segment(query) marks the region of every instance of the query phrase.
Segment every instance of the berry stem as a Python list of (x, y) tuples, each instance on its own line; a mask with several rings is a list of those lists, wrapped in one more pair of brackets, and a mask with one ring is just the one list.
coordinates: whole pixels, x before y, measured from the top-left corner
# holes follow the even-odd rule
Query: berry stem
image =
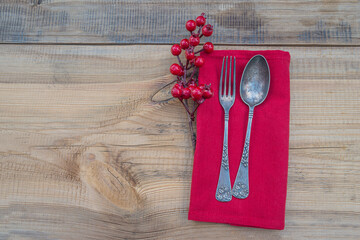
[(179, 100), (183, 105), (189, 116), (189, 114), (191, 114), (186, 100), (185, 99), (186, 103), (184, 103), (182, 99), (180, 100), (179, 98)]
[(183, 69), (184, 67), (183, 63), (182, 63), (180, 58), (178, 54), (177, 57), (179, 64)]
[(194, 75), (197, 70), (197, 68), (195, 68), (192, 73), (190, 77), (190, 81), (192, 79)]
[[(193, 123), (195, 119), (194, 115), (194, 111), (193, 113), (188, 112), (187, 115), (188, 115), (189, 123), (189, 127), (192, 143), (193, 148), (193, 152), (195, 152), (196, 140), (196, 135), (193, 128)], [(184, 106), (188, 106), (188, 103), (186, 99), (185, 102)]]
[(191, 119), (188, 113), (189, 121), (189, 126), (191, 137), (193, 149), (193, 152), (195, 152), (196, 141), (196, 137), (193, 127), (193, 122), (192, 117)]
[(195, 54), (199, 53), (205, 50), (204, 49), (203, 47), (202, 49), (194, 53)]
[(187, 75), (187, 69), (188, 71), (187, 67), (188, 69), (189, 60), (187, 60), (186, 63), (186, 67), (184, 69), (184, 83), (186, 83)]
[(187, 70), (192, 69), (190, 68), (194, 67), (194, 64), (191, 65), (191, 66), (187, 68)]
[(193, 118), (196, 111), (200, 104), (196, 103), (197, 104), (194, 104), (193, 112), (192, 113)]

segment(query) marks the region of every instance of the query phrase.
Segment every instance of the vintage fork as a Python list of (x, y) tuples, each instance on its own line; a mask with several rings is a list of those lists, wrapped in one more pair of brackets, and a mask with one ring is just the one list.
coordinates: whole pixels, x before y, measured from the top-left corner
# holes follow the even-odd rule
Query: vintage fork
[[(224, 130), (224, 136), (223, 145), (222, 158), (218, 183), (215, 196), (218, 201), (225, 202), (231, 201), (232, 197), (231, 190), (231, 186), (229, 170), (228, 144), (228, 132), (229, 110), (233, 106), (235, 99), (235, 94), (236, 90), (235, 86), (236, 78), (236, 57), (230, 57), (229, 75), (229, 79), (227, 79), (228, 56), (223, 58), (223, 60), (219, 88), (219, 99), (220, 103), (224, 110), (225, 115)], [(226, 60), (225, 69), (225, 75), (223, 78), (224, 66)], [(231, 90), (231, 82), (233, 82), (233, 86)], [(233, 78), (230, 77), (233, 73)], [(231, 64), (233, 60), (233, 65)], [(228, 89), (226, 88), (228, 84)], [(234, 66), (234, 69), (231, 67)]]

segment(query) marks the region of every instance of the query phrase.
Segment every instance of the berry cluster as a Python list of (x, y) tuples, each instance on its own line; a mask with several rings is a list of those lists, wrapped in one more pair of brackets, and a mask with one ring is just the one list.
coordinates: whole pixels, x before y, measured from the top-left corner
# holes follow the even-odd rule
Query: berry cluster
[[(184, 99), (189, 99), (190, 97), (200, 105), (205, 99), (212, 97), (213, 93), (211, 87), (206, 85), (197, 86), (197, 82), (194, 78), (194, 75), (197, 69), (203, 66), (204, 62), (204, 57), (195, 55), (203, 51), (210, 54), (214, 49), (212, 42), (206, 42), (201, 50), (195, 52), (195, 47), (199, 45), (201, 36), (205, 36), (208, 37), (212, 35), (213, 27), (209, 24), (205, 25), (206, 19), (203, 13), (194, 20), (190, 20), (186, 22), (186, 28), (192, 35), (187, 39), (182, 39), (179, 44), (174, 44), (171, 48), (171, 53), (175, 56), (177, 56), (179, 64), (175, 63), (170, 66), (170, 72), (178, 78), (176, 83), (173, 87), (171, 92), (173, 96), (181, 101)], [(182, 63), (179, 57), (183, 50), (185, 51), (186, 64)], [(192, 73), (188, 80), (187, 73), (192, 68)], [(199, 28), (197, 32), (195, 31), (198, 26)]]
[[(179, 99), (187, 111), (190, 121), (189, 123), (192, 134), (193, 145), (195, 144), (194, 135), (192, 128), (192, 121), (194, 121), (196, 108), (207, 99), (213, 97), (213, 92), (210, 85), (203, 85), (205, 84), (198, 85), (195, 75), (198, 69), (204, 65), (205, 59), (199, 55), (200, 52), (211, 53), (214, 49), (212, 42), (206, 42), (200, 50), (195, 51), (195, 47), (199, 45), (201, 37), (208, 37), (212, 35), (214, 27), (209, 24), (206, 25), (206, 20), (204, 13), (197, 17), (195, 21), (191, 20), (187, 21), (185, 27), (190, 33), (189, 39), (182, 39), (179, 44), (174, 44), (171, 48), (171, 54), (177, 57), (178, 63), (175, 63), (170, 66), (170, 72), (177, 77), (177, 82), (173, 87), (171, 91), (172, 96)], [(194, 102), (194, 107), (191, 112), (187, 100), (191, 98)], [(183, 51), (185, 54), (186, 63), (183, 64), (179, 56)]]

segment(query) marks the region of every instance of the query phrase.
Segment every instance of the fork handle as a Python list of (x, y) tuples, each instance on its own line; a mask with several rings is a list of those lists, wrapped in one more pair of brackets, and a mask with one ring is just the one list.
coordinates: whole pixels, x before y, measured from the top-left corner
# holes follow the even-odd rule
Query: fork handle
[(254, 107), (250, 107), (249, 110), (249, 115), (247, 129), (245, 142), (241, 160), (240, 164), (232, 191), (232, 195), (237, 198), (242, 199), (244, 199), (248, 197), (249, 193), (249, 171), (248, 173), (249, 150), (250, 138), (252, 122), (253, 117)]
[(222, 154), (222, 158), (218, 183), (215, 196), (218, 201), (225, 202), (231, 201), (232, 197), (231, 192), (231, 186), (229, 170), (228, 146), (228, 128), (229, 114), (228, 110), (225, 114), (224, 135), (223, 149)]

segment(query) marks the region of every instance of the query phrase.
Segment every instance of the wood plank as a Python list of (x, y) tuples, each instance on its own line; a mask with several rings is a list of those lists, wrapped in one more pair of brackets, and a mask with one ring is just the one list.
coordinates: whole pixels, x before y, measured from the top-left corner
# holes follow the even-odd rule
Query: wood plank
[(186, 21), (197, 16), (202, 12), (206, 12), (208, 16), (208, 21), (215, 26), (215, 31), (211, 39), (214, 43), (231, 44), (285, 44), (360, 45), (360, 5), (358, 0), (324, 0), (320, 1), (306, 0), (291, 0), (287, 1), (277, 0), (266, 1), (262, 0), (256, 0), (247, 2), (230, 0), (222, 1), (213, 1), (163, 0), (159, 1), (103, 0), (94, 1), (90, 0), (69, 1), (61, 0), (2, 0), (0, 4), (0, 42), (5, 43), (80, 43), (84, 44), (95, 43), (117, 44), (136, 43), (162, 43), (171, 44), (179, 41), (188, 34), (184, 27)]
[(360, 71), (359, 48), (281, 47), (292, 54), (291, 71), (291, 97), (290, 148), (286, 227), (284, 231), (272, 231), (260, 229), (237, 227), (220, 224), (187, 221), (192, 165), (192, 155), (185, 114), (177, 101), (152, 102), (151, 97), (157, 89), (173, 79), (167, 71), (173, 59), (168, 52), (169, 46), (78, 46), (0, 45), (0, 239), (226, 239), (360, 239), (360, 193), (358, 185), (360, 178)]

